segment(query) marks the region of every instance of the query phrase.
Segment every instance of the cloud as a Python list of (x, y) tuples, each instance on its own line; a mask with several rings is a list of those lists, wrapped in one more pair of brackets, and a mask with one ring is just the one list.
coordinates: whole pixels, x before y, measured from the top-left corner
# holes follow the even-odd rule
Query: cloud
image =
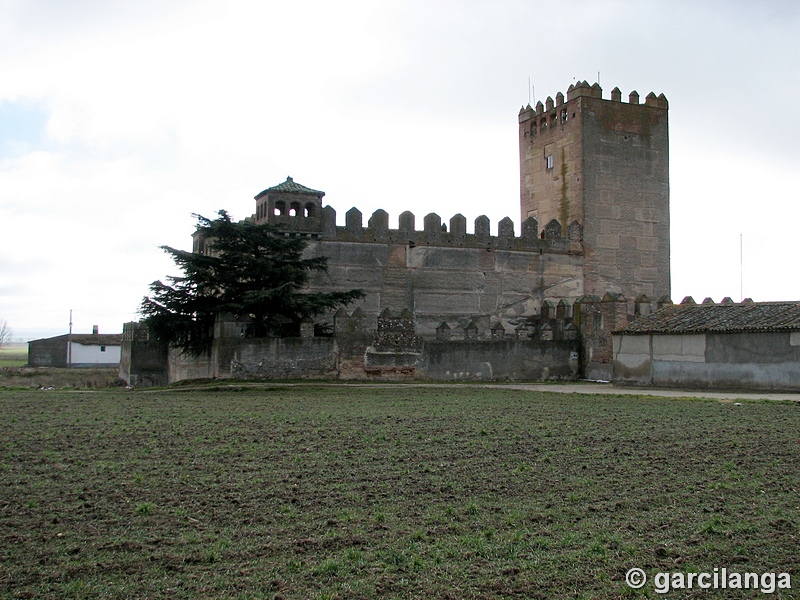
[(535, 93), (537, 101), (564, 91), (576, 79), (601, 80), (607, 98), (612, 87), (666, 94), (670, 101), (674, 295), (736, 295), (738, 232), (743, 232), (753, 296), (800, 297), (800, 290), (779, 270), (759, 267), (790, 251), (788, 229), (794, 221), (800, 116), (787, 107), (800, 85), (792, 75), (797, 55), (800, 6), (792, 2), (676, 2), (580, 1), (565, 5), (529, 1), (329, 2), (84, 1), (70, 4), (43, 0), (0, 4), (0, 122), (13, 122), (16, 133), (4, 127), (0, 145), (0, 219), (9, 229), (0, 254), (4, 266), (24, 254), (28, 264), (0, 271), (0, 289), (10, 290), (0, 307), (28, 326), (80, 307), (119, 323), (131, 317), (149, 282), (175, 271), (157, 245), (189, 247), (194, 212), (210, 215), (224, 207), (240, 218), (253, 213), (253, 195), (290, 175), (303, 184), (323, 191), (340, 218), (354, 205), (367, 217), (379, 207), (388, 211), (393, 224), (402, 210), (414, 211), (418, 221), (435, 210), (445, 222), (458, 211), (470, 222), (485, 212), (495, 224), (507, 214), (519, 225), (517, 111)]

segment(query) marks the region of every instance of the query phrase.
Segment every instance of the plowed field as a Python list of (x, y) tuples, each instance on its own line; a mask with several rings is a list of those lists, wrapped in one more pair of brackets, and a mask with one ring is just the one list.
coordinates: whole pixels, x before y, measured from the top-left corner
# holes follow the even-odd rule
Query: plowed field
[[(800, 598), (800, 407), (789, 402), (727, 403), (705, 400), (551, 394), (475, 387), (222, 386), (157, 390), (60, 391), (0, 390), (0, 598), (659, 598), (651, 580), (639, 591), (625, 584), (625, 572), (636, 566), (648, 573), (727, 570), (791, 573), (793, 590), (776, 590), (770, 598)], [(694, 590), (670, 591), (672, 598), (754, 598), (762, 594), (753, 590)]]

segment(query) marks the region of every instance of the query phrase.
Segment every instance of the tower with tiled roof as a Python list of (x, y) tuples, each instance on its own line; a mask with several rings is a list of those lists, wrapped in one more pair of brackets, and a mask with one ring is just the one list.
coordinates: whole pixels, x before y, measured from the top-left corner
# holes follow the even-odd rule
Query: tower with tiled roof
[(286, 181), (278, 185), (266, 189), (255, 196), (256, 206), (255, 220), (257, 224), (269, 223), (280, 226), (283, 230), (300, 233), (318, 233), (322, 231), (322, 198), (326, 194), (322, 191), (312, 189), (295, 182), (291, 177), (287, 177)]

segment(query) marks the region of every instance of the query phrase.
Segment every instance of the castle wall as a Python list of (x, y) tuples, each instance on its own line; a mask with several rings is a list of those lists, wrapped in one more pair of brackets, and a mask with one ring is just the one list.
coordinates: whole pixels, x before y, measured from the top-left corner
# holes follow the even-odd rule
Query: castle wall
[(225, 339), (215, 341), (214, 355), (215, 361), (216, 377), (223, 378), (250, 379), (295, 379), (334, 378), (338, 376), (337, 363), (338, 351), (334, 338), (264, 338), (260, 339)]
[(368, 326), (374, 329), (378, 314), (384, 310), (410, 310), (416, 321), (417, 333), (426, 338), (434, 337), (438, 325), (444, 321), (463, 328), (472, 318), (483, 316), (500, 322), (506, 329), (512, 330), (527, 317), (535, 315), (544, 299), (575, 299), (583, 295), (580, 232), (576, 226), (562, 233), (560, 223), (551, 223), (545, 239), (538, 236), (538, 223), (531, 220), (522, 236), (515, 237), (511, 220), (501, 224), (501, 231), (507, 235), (490, 236), (488, 219), (481, 217), (476, 221), (477, 234), (467, 234), (452, 220), (450, 230), (443, 231), (437, 215), (425, 217), (429, 225), (425, 230), (392, 230), (360, 226), (360, 213), (356, 222), (351, 217), (349, 226), (332, 228), (318, 239), (310, 238), (305, 257), (328, 256), (328, 272), (313, 274), (308, 291), (363, 289), (367, 297), (347, 308), (361, 307), (369, 319)]
[(191, 379), (227, 378), (265, 380), (292, 379), (387, 380), (535, 380), (574, 379), (578, 372), (579, 341), (566, 302), (556, 307), (546, 301), (542, 307), (543, 317), (531, 319), (513, 332), (507, 332), (497, 320), (491, 325), (488, 318), (474, 320), (461, 330), (441, 323), (436, 333), (437, 339), (424, 339), (415, 332), (415, 321), (407, 309), (398, 315), (385, 309), (377, 319), (377, 328), (371, 331), (366, 330), (367, 316), (359, 307), (350, 314), (342, 308), (336, 313), (333, 337), (259, 338), (243, 338), (237, 333), (233, 317), (222, 315), (214, 328), (220, 335), (213, 340), (210, 353), (193, 357), (150, 341), (146, 326), (136, 323), (125, 324), (120, 377), (131, 385), (143, 386), (164, 385)]
[(434, 341), (427, 343), (424, 367), (424, 373), (427, 378), (438, 380), (533, 380), (572, 379), (576, 378), (578, 370), (577, 342), (567, 340), (546, 342), (531, 339), (517, 340), (511, 339), (499, 341)]
[[(628, 302), (623, 295), (608, 293), (601, 299), (596, 296), (588, 295), (578, 299), (574, 307), (575, 320), (580, 334), (581, 343), (580, 347), (582, 376), (587, 379), (594, 380), (610, 381), (614, 374), (614, 356), (611, 332), (627, 324), (631, 316), (628, 310)], [(641, 308), (643, 303), (637, 302)]]
[(178, 349), (170, 348), (168, 351), (167, 364), (167, 382), (172, 383), (185, 380), (202, 379), (212, 379), (218, 376), (218, 369), (213, 357), (207, 354), (202, 354), (198, 356), (193, 356), (187, 353), (182, 353)]
[(147, 327), (143, 324), (135, 322), (128, 322), (123, 325), (123, 331), (119, 370), (119, 377), (130, 385), (135, 386), (150, 386), (167, 385), (169, 376), (168, 369), (168, 352), (166, 346), (151, 338)]
[(379, 380), (414, 380), (425, 379), (441, 381), (480, 380), (536, 380), (575, 379), (578, 368), (577, 340), (502, 339), (484, 340), (421, 341), (413, 346), (367, 342), (362, 338), (354, 344), (348, 344), (348, 339), (335, 338), (276, 338), (215, 340), (211, 356), (190, 357), (175, 350), (169, 350), (167, 377), (160, 379), (151, 373), (147, 378), (141, 369), (135, 374), (121, 372), (121, 377), (131, 385), (162, 385), (190, 379), (227, 378), (258, 380), (302, 379)]

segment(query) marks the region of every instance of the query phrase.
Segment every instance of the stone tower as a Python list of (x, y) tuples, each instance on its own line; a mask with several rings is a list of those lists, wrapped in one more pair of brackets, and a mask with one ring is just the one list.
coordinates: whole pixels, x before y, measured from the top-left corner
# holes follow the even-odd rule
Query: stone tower
[(301, 233), (319, 233), (322, 229), (322, 214), (323, 208), (321, 203), (324, 192), (308, 188), (295, 182), (291, 177), (287, 177), (286, 181), (278, 185), (264, 190), (255, 196), (256, 206), (255, 220), (256, 224), (268, 223), (278, 225), (285, 231)]
[(602, 90), (598, 84), (590, 86), (585, 80), (569, 87), (566, 98), (560, 93), (533, 108), (524, 106), (519, 115), (521, 218), (523, 222), (532, 216), (541, 224), (555, 219), (564, 224), (577, 220), (583, 227), (583, 294), (602, 296), (608, 292), (622, 294), (631, 303), (642, 294), (654, 299), (670, 294), (669, 180), (668, 103), (664, 95), (657, 96), (651, 92), (641, 105), (637, 92), (632, 92), (624, 103), (619, 88), (612, 90), (610, 100), (602, 98)]

